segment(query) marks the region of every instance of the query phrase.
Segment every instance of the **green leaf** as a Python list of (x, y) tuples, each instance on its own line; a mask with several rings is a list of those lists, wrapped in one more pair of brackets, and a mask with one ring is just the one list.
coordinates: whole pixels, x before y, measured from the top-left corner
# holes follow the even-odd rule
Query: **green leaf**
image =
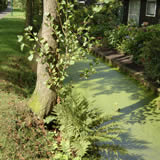
[(20, 44), (23, 40), (23, 36), (21, 35), (16, 36), (18, 37), (18, 41)]
[(56, 120), (56, 117), (51, 115), (51, 116), (46, 117), (44, 121), (47, 125), (48, 124), (54, 120)]
[(29, 61), (32, 61), (34, 56), (33, 55), (32, 53), (28, 58)]
[(20, 47), (21, 51), (25, 50), (24, 49), (25, 44), (23, 42)]

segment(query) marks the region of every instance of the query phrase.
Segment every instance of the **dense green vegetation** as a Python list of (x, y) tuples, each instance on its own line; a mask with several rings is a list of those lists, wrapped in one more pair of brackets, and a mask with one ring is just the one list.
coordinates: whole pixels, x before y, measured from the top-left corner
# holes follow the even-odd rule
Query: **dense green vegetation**
[(7, 8), (8, 2), (8, 0), (1, 0), (0, 3), (0, 11), (2, 11)]
[[(84, 18), (88, 16), (88, 14), (93, 16), (88, 23), (91, 29), (90, 30), (90, 36), (93, 36), (101, 39), (105, 34), (105, 32), (111, 29), (120, 23), (120, 17), (119, 13), (121, 6), (122, 5), (120, 1), (108, 1), (102, 5), (96, 5), (93, 3), (92, 5), (86, 6), (77, 6), (78, 9), (75, 9), (75, 22), (73, 23), (78, 23), (80, 26), (82, 22), (83, 23)], [(78, 17), (80, 18), (77, 18)]]
[(160, 48), (159, 49), (160, 35), (160, 26), (158, 23), (157, 25), (153, 25), (139, 28), (139, 27), (134, 26), (130, 25), (120, 25), (115, 28), (114, 29), (107, 32), (106, 37), (108, 44), (109, 45), (114, 48), (125, 54), (133, 56), (133, 60), (135, 63), (143, 66), (147, 78), (158, 83), (159, 85), (160, 80), (160, 76), (159, 72), (160, 68), (160, 58), (159, 54)]

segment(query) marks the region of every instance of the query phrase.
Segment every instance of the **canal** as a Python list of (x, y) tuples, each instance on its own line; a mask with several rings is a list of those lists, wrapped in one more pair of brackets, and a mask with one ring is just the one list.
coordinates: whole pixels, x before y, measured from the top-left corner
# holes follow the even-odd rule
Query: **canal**
[[(87, 67), (90, 60), (87, 61), (89, 62), (83, 61), (77, 63), (69, 69), (69, 75), (68, 80), (73, 82), (75, 91), (86, 97), (92, 103), (93, 107), (98, 107), (101, 111), (113, 116), (116, 117), (116, 120), (121, 123), (121, 128), (126, 131), (120, 134), (121, 141), (115, 142), (123, 147), (127, 150), (127, 154), (123, 155), (119, 154), (117, 159), (126, 160), (160, 160), (160, 151), (159, 153), (160, 145), (160, 136), (159, 138), (160, 130), (160, 111), (152, 107), (145, 105), (152, 101), (155, 97), (153, 94), (145, 89), (132, 79), (126, 75), (119, 72), (116, 68), (112, 68), (108, 66), (102, 62), (96, 66), (97, 72), (91, 76), (87, 80), (83, 79), (80, 79), (79, 74)], [(113, 160), (113, 157), (104, 158), (104, 159)], [(119, 112), (116, 110), (120, 110)]]

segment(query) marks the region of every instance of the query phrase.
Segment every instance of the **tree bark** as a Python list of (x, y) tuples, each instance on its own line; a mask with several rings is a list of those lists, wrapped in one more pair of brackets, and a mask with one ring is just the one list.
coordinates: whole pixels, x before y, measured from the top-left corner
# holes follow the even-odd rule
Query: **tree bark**
[(26, 28), (28, 26), (32, 26), (33, 24), (33, 4), (32, 0), (26, 0)]
[[(43, 59), (39, 59), (37, 66), (37, 78), (36, 87), (32, 96), (29, 101), (29, 106), (35, 114), (37, 114), (39, 118), (43, 118), (49, 114), (53, 107), (56, 103), (57, 98), (56, 96), (56, 92), (52, 89), (48, 89), (45, 83), (49, 78), (49, 75), (47, 71), (46, 70), (47, 64), (44, 64), (40, 61)], [(56, 49), (57, 45), (55, 40), (53, 36), (52, 35), (52, 28), (45, 23), (49, 23), (46, 18), (45, 13), (49, 13), (55, 18), (57, 17), (56, 12), (57, 4), (56, 0), (43, 0), (43, 12), (44, 10), (43, 21), (42, 25), (41, 34), (42, 38), (46, 40), (46, 41), (52, 49), (54, 52)]]

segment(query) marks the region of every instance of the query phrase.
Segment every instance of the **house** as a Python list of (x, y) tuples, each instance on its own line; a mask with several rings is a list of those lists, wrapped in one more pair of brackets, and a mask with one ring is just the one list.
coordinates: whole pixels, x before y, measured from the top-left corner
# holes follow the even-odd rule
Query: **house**
[(155, 24), (160, 23), (160, 0), (123, 0), (123, 22), (126, 24), (130, 22), (131, 21), (135, 23), (140, 26), (141, 25), (144, 23), (153, 24)]

